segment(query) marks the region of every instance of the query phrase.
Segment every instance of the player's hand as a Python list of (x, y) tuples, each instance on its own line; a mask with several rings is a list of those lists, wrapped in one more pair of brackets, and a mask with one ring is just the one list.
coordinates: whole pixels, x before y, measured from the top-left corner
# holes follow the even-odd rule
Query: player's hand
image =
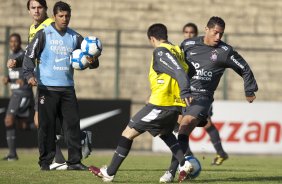
[(16, 60), (10, 59), (9, 59), (7, 63), (7, 67), (10, 68), (14, 68), (16, 65)]
[(86, 56), (86, 58), (90, 64), (94, 63), (98, 58), (101, 54), (98, 54), (92, 57), (90, 56)]
[(194, 97), (190, 96), (184, 99), (187, 106), (191, 106), (190, 105), (192, 102), (193, 98)]
[(252, 103), (256, 98), (255, 94), (254, 96), (247, 96), (246, 99), (249, 103)]
[(17, 79), (16, 82), (17, 85), (18, 83), (21, 88), (24, 84), (24, 81), (21, 79)]
[(32, 86), (36, 86), (37, 85), (37, 81), (35, 77), (31, 77), (28, 81), (28, 84)]
[(5, 85), (7, 85), (9, 81), (8, 77), (3, 77), (3, 79), (2, 80)]

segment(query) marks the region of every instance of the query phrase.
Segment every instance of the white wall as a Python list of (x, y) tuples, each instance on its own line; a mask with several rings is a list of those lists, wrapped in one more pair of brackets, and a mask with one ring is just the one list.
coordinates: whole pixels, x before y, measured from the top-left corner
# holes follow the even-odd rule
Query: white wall
[[(282, 154), (282, 102), (255, 102), (251, 104), (243, 101), (218, 101), (214, 103), (214, 114), (212, 118), (214, 123), (216, 124), (219, 130), (222, 141), (223, 147), (227, 153), (245, 153)], [(190, 147), (193, 152), (209, 152), (214, 153), (215, 151), (209, 139), (209, 136), (203, 128), (196, 128), (190, 137)], [(169, 151), (159, 138), (154, 138), (152, 147), (153, 151)]]

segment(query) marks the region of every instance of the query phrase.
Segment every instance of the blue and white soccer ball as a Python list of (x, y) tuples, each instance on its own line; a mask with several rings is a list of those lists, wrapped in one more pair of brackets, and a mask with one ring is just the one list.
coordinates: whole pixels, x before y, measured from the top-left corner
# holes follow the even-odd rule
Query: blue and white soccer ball
[(94, 36), (87, 36), (89, 37), (85, 37), (81, 44), (81, 49), (84, 54), (94, 57), (92, 56), (99, 56), (101, 54), (102, 50), (102, 44), (99, 38), (98, 38)]
[(193, 171), (192, 172), (188, 174), (187, 179), (193, 179), (199, 176), (201, 171), (202, 170), (201, 165), (199, 161), (196, 157), (192, 156), (186, 156), (185, 159), (191, 163), (193, 167)]
[(86, 56), (82, 51), (81, 49), (77, 49), (73, 51), (72, 54), (70, 58), (70, 62), (73, 68), (77, 70), (83, 70), (88, 67), (89, 67), (90, 64), (86, 58)]

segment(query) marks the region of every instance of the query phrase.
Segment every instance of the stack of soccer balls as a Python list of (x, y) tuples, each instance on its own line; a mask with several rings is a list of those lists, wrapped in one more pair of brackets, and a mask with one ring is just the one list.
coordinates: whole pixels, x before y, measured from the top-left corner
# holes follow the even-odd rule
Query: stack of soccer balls
[(97, 37), (93, 36), (87, 36), (89, 37), (85, 37), (81, 44), (81, 49), (77, 49), (73, 51), (71, 56), (70, 58), (70, 62), (73, 68), (77, 70), (83, 70), (88, 67), (89, 67), (90, 63), (88, 61), (86, 57), (88, 56), (91, 57), (99, 56), (101, 54), (102, 50), (102, 44), (100, 40)]

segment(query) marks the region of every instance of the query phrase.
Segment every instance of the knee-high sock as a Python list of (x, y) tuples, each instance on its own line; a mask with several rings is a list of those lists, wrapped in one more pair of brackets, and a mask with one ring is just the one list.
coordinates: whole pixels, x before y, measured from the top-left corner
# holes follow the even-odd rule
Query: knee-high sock
[(181, 148), (183, 152), (183, 153), (187, 153), (186, 152), (188, 145), (188, 135), (183, 134), (179, 134), (178, 137), (178, 141)]
[(224, 150), (223, 149), (221, 142), (220, 136), (218, 131), (214, 125), (211, 126), (205, 130), (208, 132), (208, 133), (210, 137), (211, 141), (212, 142), (215, 149), (217, 153), (217, 154), (221, 155), (221, 156), (226, 154)]
[(17, 155), (16, 150), (16, 145), (15, 140), (16, 138), (15, 133), (15, 129), (13, 128), (7, 128), (6, 132), (7, 146), (8, 144), (9, 154), (7, 155), (11, 156), (15, 156)]
[(190, 148), (189, 142), (189, 138), (187, 136), (187, 148), (185, 153), (184, 151), (185, 155), (186, 156), (192, 156), (193, 154)]
[(185, 161), (184, 154), (176, 138), (173, 134), (169, 134), (167, 135), (163, 135), (159, 137), (169, 146), (169, 147), (173, 154), (170, 167), (168, 169), (170, 173), (174, 176), (175, 176), (176, 171), (179, 164), (180, 162), (180, 165), (183, 165)]
[(122, 135), (119, 141), (118, 145), (113, 156), (111, 163), (108, 167), (107, 170), (107, 172), (110, 176), (115, 175), (118, 169), (124, 160), (127, 156), (131, 148), (133, 140), (131, 140), (123, 136)]

